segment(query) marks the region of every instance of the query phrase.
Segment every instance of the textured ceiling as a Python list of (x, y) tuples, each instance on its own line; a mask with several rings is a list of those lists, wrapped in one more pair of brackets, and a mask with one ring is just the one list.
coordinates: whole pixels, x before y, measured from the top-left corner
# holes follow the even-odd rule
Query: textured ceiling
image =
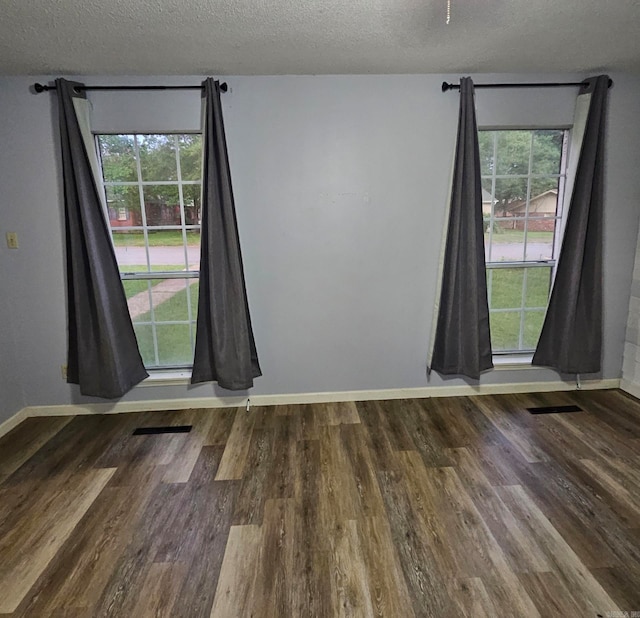
[(640, 71), (640, 0), (451, 0), (451, 23), (446, 25), (446, 0), (0, 0), (0, 74), (295, 74), (513, 72), (621, 70)]

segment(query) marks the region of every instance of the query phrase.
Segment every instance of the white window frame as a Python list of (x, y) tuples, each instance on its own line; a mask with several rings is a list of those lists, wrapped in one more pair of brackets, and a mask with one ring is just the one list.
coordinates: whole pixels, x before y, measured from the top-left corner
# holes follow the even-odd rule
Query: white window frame
[[(107, 188), (117, 186), (138, 187), (142, 225), (109, 227), (112, 243), (114, 243), (113, 232), (124, 232), (131, 231), (143, 233), (147, 266), (150, 270), (151, 262), (149, 252), (149, 231), (181, 230), (185, 260), (185, 265), (189, 266), (187, 236), (187, 231), (201, 231), (201, 223), (193, 224), (186, 224), (183, 185), (202, 185), (202, 177), (198, 180), (183, 180), (180, 159), (180, 149), (177, 142), (177, 136), (186, 135), (202, 135), (202, 131), (162, 131), (150, 132), (120, 131), (114, 132), (101, 131), (94, 133), (94, 137), (102, 175), (102, 186), (107, 203)], [(142, 280), (149, 281), (147, 288), (151, 320), (147, 322), (135, 322), (141, 326), (151, 326), (153, 340), (155, 363), (144, 367), (149, 371), (159, 375), (168, 372), (181, 372), (192, 369), (194, 363), (184, 364), (160, 364), (158, 348), (157, 324), (168, 325), (189, 325), (190, 347), (194, 351), (197, 306), (193, 307), (188, 283), (186, 289), (188, 320), (155, 322), (151, 280), (186, 279), (199, 279), (200, 270), (125, 272), (119, 268), (121, 281)], [(168, 181), (143, 181), (142, 177), (138, 136), (153, 135), (174, 136), (176, 157), (177, 179)], [(121, 135), (134, 136), (134, 151), (137, 181), (105, 181), (104, 177), (99, 138), (104, 135)], [(144, 199), (144, 186), (178, 186), (180, 206), (180, 225), (148, 225)]]
[[(491, 179), (491, 196), (495, 195), (496, 179), (527, 179), (527, 186), (525, 216), (509, 217), (509, 221), (524, 221), (524, 233), (523, 260), (515, 261), (491, 261), (492, 243), (494, 222), (504, 220), (504, 218), (494, 216), (494, 207), (492, 203), (489, 220), (489, 259), (486, 259), (485, 270), (489, 276), (487, 278), (487, 291), (490, 315), (494, 313), (520, 311), (519, 347), (515, 349), (498, 350), (491, 353), (495, 359), (506, 366), (510, 361), (530, 363), (534, 349), (523, 347), (524, 335), (525, 312), (547, 310), (549, 304), (543, 307), (525, 307), (525, 298), (527, 287), (527, 271), (532, 268), (550, 268), (550, 278), (549, 299), (556, 275), (558, 259), (568, 210), (565, 206), (565, 192), (571, 135), (570, 127), (562, 126), (539, 126), (529, 127), (511, 126), (507, 127), (479, 127), (477, 132), (503, 132), (532, 131), (527, 174), (502, 175), (496, 173), (496, 166), (491, 170), (491, 174), (481, 174), (482, 181)], [(536, 178), (558, 178), (558, 189), (553, 246), (552, 258), (547, 260), (526, 260), (527, 251), (528, 221), (548, 220), (552, 217), (529, 217), (529, 207), (531, 196), (531, 180)], [(555, 174), (532, 174), (533, 146), (534, 132), (540, 130), (554, 130), (563, 131), (563, 142), (559, 172)], [(521, 300), (520, 307), (491, 309), (491, 295), (492, 271), (501, 268), (524, 268)], [(497, 161), (497, 137), (493, 138), (493, 160)]]

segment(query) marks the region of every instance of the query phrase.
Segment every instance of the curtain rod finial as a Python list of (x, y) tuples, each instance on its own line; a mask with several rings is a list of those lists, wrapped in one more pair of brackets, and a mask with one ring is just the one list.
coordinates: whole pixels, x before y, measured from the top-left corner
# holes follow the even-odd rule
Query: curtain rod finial
[(42, 83), (34, 83), (33, 87), (36, 93), (41, 93), (50, 89), (49, 86), (41, 84)]
[(226, 82), (222, 82), (220, 85), (220, 90), (223, 92), (227, 92), (228, 90), (228, 86)]
[(443, 81), (442, 84), (442, 92), (446, 92), (451, 88), (451, 84), (450, 84), (445, 81)]

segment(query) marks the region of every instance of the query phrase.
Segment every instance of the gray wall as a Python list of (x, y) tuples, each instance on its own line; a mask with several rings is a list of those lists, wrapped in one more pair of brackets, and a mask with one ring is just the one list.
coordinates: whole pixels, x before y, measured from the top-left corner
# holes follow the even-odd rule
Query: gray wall
[[(226, 77), (232, 91), (223, 96), (228, 139), (251, 312), (264, 376), (256, 381), (255, 394), (272, 394), (427, 386), (425, 367), (439, 254), (457, 122), (457, 93), (440, 93), (441, 76), (408, 75), (402, 76), (334, 76)], [(0, 420), (23, 406), (87, 401), (60, 378), (66, 353), (62, 210), (55, 125), (55, 95), (31, 95), (28, 88), (37, 78), (0, 78), (0, 179), (0, 232), (18, 231), (21, 249), (12, 251), (0, 246), (1, 274), (0, 332), (2, 344)], [(640, 187), (640, 121), (637, 115), (640, 79), (626, 75), (613, 75), (616, 85), (611, 92), (605, 226), (605, 327), (604, 378), (619, 378), (638, 222)], [(199, 126), (199, 101), (197, 93), (154, 93), (92, 93), (94, 129), (109, 131), (191, 130)], [(481, 91), (477, 97), (479, 124), (486, 126), (570, 125), (576, 91), (574, 90)], [(211, 385), (137, 388), (125, 398), (134, 400), (227, 394)], [(482, 383), (557, 380), (554, 371), (530, 369), (523, 371), (493, 371), (482, 377)], [(476, 76), (476, 81), (577, 79), (584, 76)], [(86, 83), (141, 83), (141, 79), (91, 77)], [(197, 83), (197, 78), (149, 78), (147, 83)], [(441, 385), (444, 381), (433, 375), (429, 384)]]
[[(14, 413), (24, 407), (24, 400), (21, 383), (15, 362), (17, 357), (15, 335), (12, 325), (13, 321), (10, 308), (10, 298), (3, 293), (0, 297), (0, 314), (2, 321), (0, 329), (0, 423)], [(3, 272), (8, 266), (8, 262), (3, 255), (1, 261)], [(2, 289), (6, 289), (3, 282)], [(5, 279), (0, 274), (0, 279)]]
[(623, 379), (631, 384), (635, 393), (640, 392), (640, 236), (639, 234), (635, 260), (635, 265), (632, 284), (628, 318), (624, 349), (623, 372)]

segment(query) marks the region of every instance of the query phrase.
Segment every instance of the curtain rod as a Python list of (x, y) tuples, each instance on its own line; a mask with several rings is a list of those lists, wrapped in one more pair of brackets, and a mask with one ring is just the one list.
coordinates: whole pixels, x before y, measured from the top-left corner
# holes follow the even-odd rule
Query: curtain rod
[[(192, 86), (164, 86), (160, 85), (144, 86), (139, 85), (137, 86), (79, 86), (75, 89), (82, 91), (90, 91), (94, 90), (98, 91), (117, 90), (202, 90), (202, 85)], [(33, 86), (35, 93), (40, 93), (48, 91), (56, 90), (56, 86), (52, 86), (35, 83)], [(220, 83), (220, 90), (226, 93), (228, 89), (227, 82)]]
[[(476, 84), (473, 86), (477, 89), (482, 88), (540, 88), (563, 87), (585, 87), (587, 82), (567, 82), (565, 83), (506, 83), (484, 84)], [(447, 83), (446, 81), (442, 83), (442, 92), (446, 92), (449, 90), (460, 90), (460, 84)], [(609, 88), (613, 86), (613, 81), (609, 78)]]

